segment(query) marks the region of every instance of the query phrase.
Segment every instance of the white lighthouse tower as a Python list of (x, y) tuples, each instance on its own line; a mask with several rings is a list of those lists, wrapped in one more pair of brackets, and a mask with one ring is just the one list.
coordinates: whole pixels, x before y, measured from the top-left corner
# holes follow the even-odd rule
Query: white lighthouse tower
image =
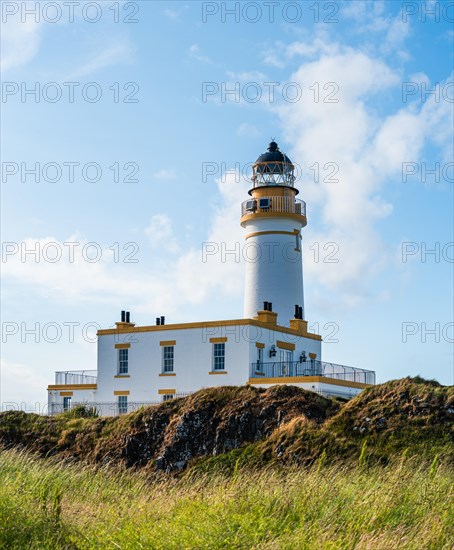
[(299, 192), (295, 185), (294, 166), (288, 157), (280, 151), (276, 142), (272, 141), (266, 153), (260, 155), (253, 167), (252, 188), (248, 191), (251, 198), (242, 204), (241, 225), (247, 230), (245, 251), (246, 263), (246, 273), (244, 311), (244, 318), (254, 318), (259, 310), (273, 311), (278, 314), (278, 321), (281, 326), (288, 326), (291, 318), (304, 319), (304, 305), (301, 230), (307, 224), (305, 203), (295, 197)]

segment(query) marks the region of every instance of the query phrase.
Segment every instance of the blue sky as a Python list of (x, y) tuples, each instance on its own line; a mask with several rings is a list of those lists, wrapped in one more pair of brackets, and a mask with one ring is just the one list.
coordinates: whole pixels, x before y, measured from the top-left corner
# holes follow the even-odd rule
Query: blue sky
[[(255, 160), (273, 137), (300, 168), (299, 197), (307, 202), (309, 224), (303, 234), (306, 319), (325, 337), (324, 360), (376, 370), (378, 382), (415, 374), (453, 384), (453, 217), (452, 116), (453, 110), (453, 2), (276, 2), (272, 23), (267, 2), (104, 2), (76, 5), (73, 19), (61, 2), (61, 13), (44, 1), (36, 14), (24, 13), (20, 3), (4, 2), (2, 16), (2, 402), (44, 403), (55, 370), (93, 369), (96, 364), (95, 326), (109, 328), (126, 308), (137, 324), (152, 324), (156, 316), (165, 314), (168, 322), (241, 318), (243, 303), (243, 231), (239, 225), (240, 203), (247, 199), (248, 181), (233, 170)], [(215, 243), (219, 253), (204, 257), (205, 243)], [(21, 94), (39, 84), (39, 95)], [(38, 164), (39, 176), (25, 172)], [(24, 252), (38, 246), (37, 258)], [(315, 181), (314, 166), (320, 167), (320, 181)]]

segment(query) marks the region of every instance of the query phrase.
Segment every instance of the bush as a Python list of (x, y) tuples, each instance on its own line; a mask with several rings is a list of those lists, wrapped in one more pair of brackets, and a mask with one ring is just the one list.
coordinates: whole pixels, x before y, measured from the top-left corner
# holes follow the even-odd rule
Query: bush
[(62, 418), (68, 419), (87, 418), (96, 418), (99, 416), (96, 407), (90, 407), (87, 405), (82, 404), (74, 407), (69, 410), (59, 414), (58, 416)]

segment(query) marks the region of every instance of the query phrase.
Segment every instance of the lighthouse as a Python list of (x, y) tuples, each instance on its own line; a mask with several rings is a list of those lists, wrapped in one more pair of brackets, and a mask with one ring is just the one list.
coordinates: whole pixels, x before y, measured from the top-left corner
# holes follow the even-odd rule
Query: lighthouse
[(294, 166), (288, 156), (281, 152), (276, 142), (272, 141), (264, 154), (260, 155), (253, 166), (252, 187), (249, 191), (250, 199), (242, 203), (241, 224), (246, 230), (246, 241), (244, 257), (246, 258), (246, 272), (244, 306), (244, 318), (253, 319), (259, 311), (265, 310), (277, 313), (279, 326), (288, 326), (291, 318), (304, 319), (304, 303), (301, 229), (307, 225), (305, 202), (296, 198), (299, 192), (295, 185)]
[(130, 312), (121, 311), (121, 319), (112, 327), (98, 330), (98, 352), (97, 369), (93, 371), (59, 371), (55, 373), (55, 383), (48, 386), (48, 403), (51, 414), (65, 411), (78, 404), (93, 407), (102, 417), (132, 412), (147, 403), (155, 403), (187, 395), (202, 388), (217, 386), (241, 386), (245, 384), (266, 388), (279, 384), (290, 384), (331, 397), (351, 398), (375, 382), (375, 372), (322, 361), (322, 337), (309, 329), (304, 313), (301, 232), (307, 223), (305, 202), (298, 199), (293, 164), (273, 140), (253, 165), (251, 197), (242, 204), (241, 224), (245, 229), (246, 243), (243, 252), (246, 263), (246, 282), (244, 318), (179, 323), (171, 322), (160, 311), (155, 324), (137, 325), (130, 320)]

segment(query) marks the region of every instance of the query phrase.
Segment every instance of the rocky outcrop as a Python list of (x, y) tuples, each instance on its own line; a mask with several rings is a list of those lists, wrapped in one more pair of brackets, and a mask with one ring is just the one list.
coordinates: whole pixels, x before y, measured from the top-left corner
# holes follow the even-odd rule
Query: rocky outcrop
[(262, 390), (251, 386), (210, 388), (202, 390), (186, 398), (172, 400), (116, 418), (93, 418), (83, 414), (79, 416), (73, 411), (52, 418), (12, 411), (0, 414), (0, 443), (7, 447), (21, 447), (44, 456), (53, 455), (64, 459), (89, 461), (94, 463), (122, 465), (135, 468), (147, 468), (153, 471), (178, 472), (202, 458), (228, 456), (238, 450), (253, 448), (262, 463), (273, 461), (304, 464), (312, 462), (322, 456), (332, 459), (356, 457), (367, 437), (368, 448), (378, 460), (385, 459), (391, 453), (410, 448), (419, 453), (425, 449), (452, 448), (454, 419), (454, 388), (418, 379), (409, 378), (386, 383), (366, 390), (348, 403), (341, 403), (293, 386), (276, 386)]
[(191, 460), (198, 457), (215, 456), (238, 448), (247, 443), (252, 443), (269, 436), (279, 426), (295, 417), (303, 416), (316, 424), (322, 423), (340, 407), (337, 403), (293, 386), (276, 386), (266, 390), (249, 387), (227, 387), (202, 390), (189, 397), (147, 409), (136, 419), (128, 433), (124, 433), (114, 446), (111, 438), (97, 447), (97, 457), (121, 459), (128, 466), (146, 466), (152, 462), (155, 468), (167, 472), (184, 469)]

